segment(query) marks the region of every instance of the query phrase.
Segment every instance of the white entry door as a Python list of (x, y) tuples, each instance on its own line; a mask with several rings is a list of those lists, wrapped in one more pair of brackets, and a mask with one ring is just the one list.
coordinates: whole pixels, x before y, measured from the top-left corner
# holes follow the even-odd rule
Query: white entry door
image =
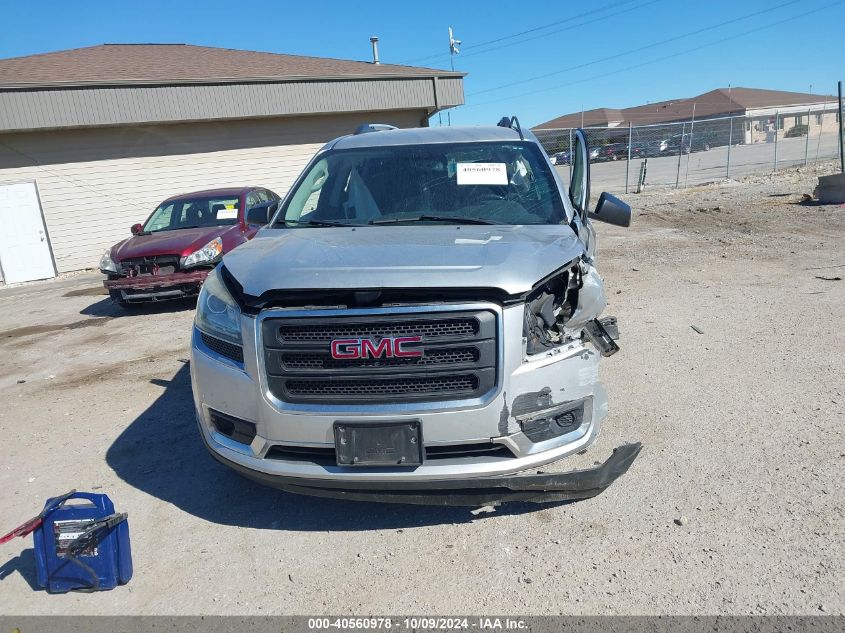
[(56, 275), (35, 183), (31, 182), (9, 184), (0, 184), (0, 262), (5, 283), (14, 283), (54, 277)]

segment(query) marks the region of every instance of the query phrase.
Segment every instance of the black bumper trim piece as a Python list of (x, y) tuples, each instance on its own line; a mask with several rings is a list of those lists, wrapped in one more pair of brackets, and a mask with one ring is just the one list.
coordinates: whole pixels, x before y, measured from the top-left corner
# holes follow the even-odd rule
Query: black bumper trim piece
[(540, 503), (579, 500), (597, 496), (627, 471), (640, 452), (642, 444), (638, 442), (617, 447), (606, 461), (596, 468), (559, 473), (523, 474), (430, 481), (389, 481), (373, 482), (306, 479), (273, 475), (250, 469), (225, 458), (209, 447), (212, 457), (241, 474), (260, 483), (292, 493), (319, 497), (372, 502), (446, 506), (476, 506), (495, 505), (510, 501)]

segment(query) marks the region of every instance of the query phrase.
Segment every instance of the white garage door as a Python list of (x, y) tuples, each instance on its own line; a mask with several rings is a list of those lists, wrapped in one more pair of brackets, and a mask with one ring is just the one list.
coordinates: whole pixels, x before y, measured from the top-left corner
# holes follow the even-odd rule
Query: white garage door
[(0, 259), (6, 284), (55, 277), (55, 272), (35, 183), (26, 182), (10, 184), (0, 184)]

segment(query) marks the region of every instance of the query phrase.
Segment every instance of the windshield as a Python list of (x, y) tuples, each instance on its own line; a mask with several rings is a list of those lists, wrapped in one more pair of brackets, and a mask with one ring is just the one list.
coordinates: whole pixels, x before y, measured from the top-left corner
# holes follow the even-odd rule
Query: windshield
[(214, 196), (210, 197), (187, 198), (166, 202), (157, 208), (144, 225), (143, 232), (148, 233), (189, 228), (233, 225), (237, 223), (238, 213), (240, 204), (238, 196), (228, 197)]
[(565, 221), (566, 213), (555, 182), (538, 148), (532, 143), (510, 142), (487, 142), (378, 147), (330, 151), (311, 166), (287, 200), (277, 218), (277, 223), (289, 226), (313, 226), (448, 222), (463, 219), (481, 223), (522, 224), (558, 224)]

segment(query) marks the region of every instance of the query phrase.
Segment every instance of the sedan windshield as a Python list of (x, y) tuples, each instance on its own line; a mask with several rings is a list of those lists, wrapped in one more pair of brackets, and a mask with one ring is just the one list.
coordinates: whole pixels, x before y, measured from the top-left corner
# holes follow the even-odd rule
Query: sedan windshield
[(511, 142), (470, 143), (391, 146), (329, 151), (310, 168), (298, 184), (277, 218), (277, 224), (292, 227), (317, 227), (329, 225), (385, 225), (447, 223), (464, 224), (558, 224), (565, 221), (566, 213), (554, 179), (538, 148), (533, 143)]
[(143, 232), (149, 233), (190, 228), (232, 225), (237, 223), (239, 204), (239, 197), (221, 197), (217, 196), (179, 199), (166, 202), (157, 208), (144, 225)]

